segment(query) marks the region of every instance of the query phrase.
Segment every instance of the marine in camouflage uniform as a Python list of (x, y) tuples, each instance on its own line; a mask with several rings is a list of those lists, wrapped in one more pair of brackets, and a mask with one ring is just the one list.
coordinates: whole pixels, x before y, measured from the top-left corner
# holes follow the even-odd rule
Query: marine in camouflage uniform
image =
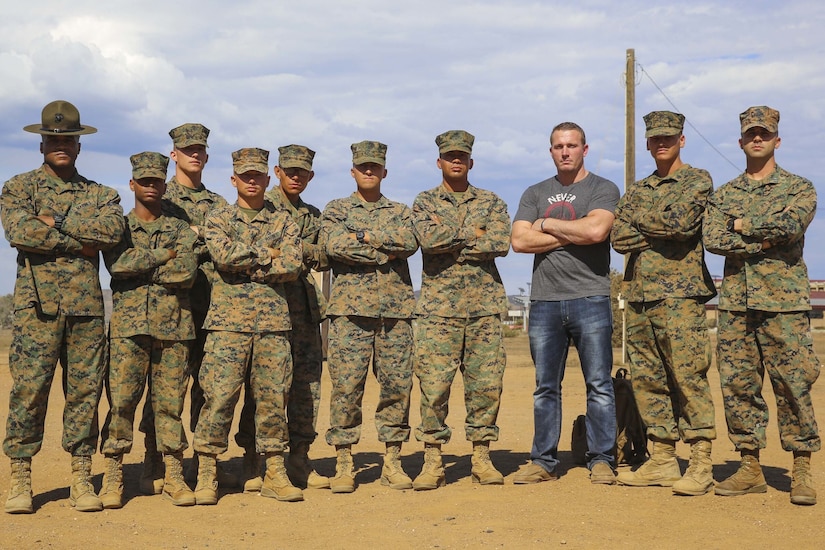
[(226, 451), (233, 414), (244, 381), (248, 376), (255, 407), (256, 452), (267, 454), (267, 472), (260, 494), (282, 500), (303, 500), (301, 491), (290, 484), (285, 473), (283, 455), (288, 439), (285, 409), (292, 376), (289, 334), (291, 327), (283, 283), (295, 280), (302, 271), (302, 249), (299, 230), (287, 212), (276, 208), (263, 197), (269, 181), (267, 161), (269, 152), (255, 147), (233, 152), (233, 185), (239, 190), (236, 204), (218, 209), (207, 217), (205, 233), (206, 244), (218, 275), (214, 281), (211, 304), (204, 325), (208, 333), (199, 380), (204, 391), (205, 403), (195, 432), (194, 447), (199, 458), (198, 481), (195, 493), (197, 504), (213, 504), (217, 501), (216, 456)]
[(729, 437), (742, 456), (740, 468), (734, 475), (716, 486), (716, 494), (726, 495), (765, 492), (767, 487), (759, 462), (759, 450), (766, 447), (768, 408), (762, 396), (763, 373), (768, 372), (777, 402), (777, 417), (782, 448), (793, 453), (794, 461), (790, 498), (794, 504), (816, 504), (816, 495), (810, 474), (810, 453), (820, 450), (821, 443), (811, 398), (811, 389), (821, 369), (813, 350), (808, 312), (810, 308), (810, 286), (803, 254), (805, 232), (816, 212), (816, 191), (810, 181), (781, 169), (775, 162), (775, 150), (781, 145), (778, 133), (779, 112), (767, 106), (750, 107), (740, 115), (741, 133), (740, 146), (746, 154), (746, 171), (717, 190), (710, 198), (704, 220), (705, 247), (711, 252), (725, 256), (724, 277), (720, 294), (717, 356)]
[(104, 330), (104, 308), (99, 277), (99, 251), (110, 249), (120, 240), (124, 230), (124, 219), (119, 196), (115, 190), (92, 181), (78, 174), (75, 163), (80, 147), (79, 136), (96, 132), (96, 128), (81, 125), (79, 113), (75, 106), (65, 101), (54, 101), (42, 110), (42, 124), (27, 125), (23, 130), (43, 135), (40, 147), (45, 163), (36, 170), (15, 176), (4, 184), (0, 198), (0, 213), (7, 241), (18, 250), (12, 340), (9, 356), (9, 368), (12, 379), (4, 451), (11, 459), (12, 478), (5, 510), (9, 513), (32, 513), (31, 458), (41, 450), (48, 398), (58, 359), (63, 367), (64, 408), (62, 446), (72, 457), (73, 476), (69, 502), (83, 512), (103, 509), (91, 483), (91, 457), (97, 445), (98, 432), (97, 409), (103, 380), (106, 345)]
[[(704, 303), (717, 294), (705, 263), (701, 229), (704, 209), (714, 185), (708, 172), (683, 163), (679, 154), (686, 141), (683, 133), (684, 115), (666, 111), (655, 111), (645, 115), (647, 148), (656, 163), (656, 170), (648, 177), (636, 182), (619, 201), (611, 235), (613, 249), (627, 255), (622, 295), (626, 301), (627, 341), (635, 399), (653, 446), (650, 460), (637, 470), (621, 472), (617, 478), (619, 483), (638, 486), (672, 485), (675, 494), (702, 495), (713, 487), (711, 441), (716, 438), (715, 414), (707, 373), (710, 366), (711, 352)], [(675, 454), (676, 442), (681, 439), (691, 444), (690, 464), (683, 478)]]
[(197, 274), (197, 257), (195, 253), (195, 234), (183, 220), (162, 215), (161, 204), (169, 159), (160, 153), (145, 152), (130, 156), (133, 172), (129, 187), (135, 192), (135, 207), (126, 217), (126, 231), (119, 245), (104, 254), (104, 261), (112, 276), (113, 310), (109, 325), (110, 360), (105, 385), (110, 408), (103, 426), (101, 451), (105, 456), (104, 481), (99, 495), (105, 508), (121, 508), (123, 491), (122, 456), (131, 451), (135, 413), (149, 375), (154, 391), (151, 396), (159, 448), (165, 456), (167, 482), (162, 487), (165, 496), (178, 505), (194, 505), (194, 496), (182, 477), (182, 452), (188, 447), (181, 419), (188, 378), (187, 366), (189, 343), (195, 337), (188, 292)]
[[(175, 174), (168, 182), (162, 205), (163, 214), (181, 219), (188, 224), (196, 235), (196, 250), (198, 257), (198, 270), (197, 277), (190, 291), (190, 301), (195, 329), (195, 340), (191, 343), (189, 357), (189, 370), (192, 380), (190, 395), (190, 430), (194, 432), (204, 400), (198, 378), (207, 331), (202, 328), (210, 303), (211, 283), (215, 273), (203, 236), (205, 219), (210, 212), (227, 204), (224, 198), (206, 188), (202, 181), (203, 170), (208, 161), (207, 142), (210, 130), (200, 123), (186, 123), (170, 130), (169, 135), (173, 141), (173, 149), (169, 155), (175, 162)], [(163, 471), (160, 453), (157, 449), (152, 412), (151, 379), (139, 430), (146, 434), (146, 454), (144, 460), (144, 471), (140, 481), (141, 491), (148, 494), (160, 493), (162, 487)], [(219, 478), (222, 485), (235, 485), (237, 481), (231, 479), (219, 468)], [(198, 468), (194, 464), (190, 471), (194, 475)]]
[(416, 490), (435, 489), (445, 482), (440, 446), (450, 441), (451, 429), (446, 423), (451, 387), (457, 368), (463, 373), (466, 412), (465, 427), (466, 438), (473, 443), (472, 480), (487, 484), (503, 484), (503, 478), (489, 459), (489, 442), (498, 440), (499, 430), (496, 421), (499, 411), (503, 377), (506, 359), (502, 341), (501, 315), (507, 311), (506, 294), (494, 258), (506, 256), (510, 247), (510, 221), (506, 204), (494, 193), (469, 185), (468, 174), (474, 162), (471, 157), (474, 136), (462, 130), (452, 130), (435, 137), (440, 154), (436, 164), (444, 176), (440, 185), (417, 196), (413, 206), (413, 224), (423, 255), (422, 290), (416, 307), (415, 348), (415, 372), (421, 387), (421, 423), (415, 432), (416, 439), (425, 443), (425, 463), (413, 486)]
[(321, 236), (335, 277), (327, 311), (331, 321), (328, 345), (328, 366), (332, 384), (330, 427), (326, 434), (326, 441), (337, 448), (336, 476), (331, 481), (332, 492), (345, 493), (355, 490), (351, 446), (359, 441), (361, 433), (363, 392), (370, 363), (381, 388), (375, 419), (379, 440), (386, 443), (387, 450), (382, 471), (382, 483), (397, 489), (411, 488), (411, 480), (402, 470), (399, 458), (401, 443), (410, 439), (409, 406), (412, 383), (412, 353), (413, 341), (411, 323), (414, 306), (414, 297), (407, 259), (419, 248), (411, 224), (411, 212), (407, 206), (387, 199), (379, 188), (385, 175), (386, 145), (371, 140), (352, 144), (353, 162), (351, 173), (357, 184), (357, 191), (348, 197), (334, 200), (327, 205), (322, 218)]

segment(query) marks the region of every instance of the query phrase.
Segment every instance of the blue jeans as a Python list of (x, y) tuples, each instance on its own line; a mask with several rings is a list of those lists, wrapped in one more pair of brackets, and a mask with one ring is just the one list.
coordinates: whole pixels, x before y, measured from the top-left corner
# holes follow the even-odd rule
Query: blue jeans
[(612, 315), (609, 296), (594, 296), (564, 301), (535, 301), (531, 302), (529, 332), (531, 353), (536, 369), (536, 389), (534, 393), (534, 437), (530, 461), (553, 473), (558, 463), (558, 444), (560, 439), (562, 422), (562, 386), (570, 337), (577, 348), (586, 385), (586, 424), (588, 451), (587, 456), (588, 468), (600, 460), (614, 466), (614, 450), (616, 438), (616, 420), (614, 391), (612, 381)]

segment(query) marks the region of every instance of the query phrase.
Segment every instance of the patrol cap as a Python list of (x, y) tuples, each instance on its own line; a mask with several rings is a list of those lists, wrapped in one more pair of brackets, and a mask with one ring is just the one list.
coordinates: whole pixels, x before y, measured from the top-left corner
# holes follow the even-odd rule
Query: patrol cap
[(646, 127), (645, 138), (656, 136), (670, 136), (679, 135), (683, 132), (685, 118), (683, 114), (666, 111), (653, 111), (643, 117)]
[(242, 174), (251, 171), (256, 171), (264, 174), (268, 174), (268, 161), (269, 151), (258, 148), (243, 148), (232, 153), (233, 165), (233, 171), (237, 174)]
[(169, 158), (162, 154), (157, 152), (142, 152), (131, 156), (130, 161), (132, 165), (132, 178), (136, 180), (144, 178), (159, 178), (165, 181), (167, 173)]
[(208, 146), (207, 141), (210, 130), (200, 123), (186, 123), (169, 131), (169, 134), (172, 139), (175, 148), (184, 148), (193, 145), (201, 145)]
[(42, 122), (39, 124), (33, 124), (23, 127), (24, 131), (45, 135), (57, 135), (76, 136), (96, 133), (97, 129), (91, 126), (82, 126), (80, 122), (80, 115), (78, 110), (74, 105), (67, 101), (63, 100), (56, 100), (46, 105), (42, 111)]
[(368, 163), (375, 163), (385, 167), (385, 162), (387, 149), (387, 145), (376, 141), (360, 141), (362, 142), (352, 144), (351, 148), (353, 155), (353, 164), (356, 165)]
[(282, 168), (300, 168), (308, 171), (312, 171), (312, 165), (315, 154), (313, 150), (301, 145), (290, 144), (286, 146), (282, 146), (278, 148), (279, 154), (278, 166)]
[(474, 141), (474, 136), (466, 131), (460, 130), (451, 130), (443, 133), (436, 137), (435, 141), (439, 148), (439, 155), (451, 151), (459, 151), (471, 154)]
[(743, 134), (749, 129), (755, 127), (760, 127), (764, 128), (770, 132), (774, 133), (778, 132), (778, 125), (780, 117), (780, 112), (767, 106), (753, 106), (740, 114), (741, 132)]

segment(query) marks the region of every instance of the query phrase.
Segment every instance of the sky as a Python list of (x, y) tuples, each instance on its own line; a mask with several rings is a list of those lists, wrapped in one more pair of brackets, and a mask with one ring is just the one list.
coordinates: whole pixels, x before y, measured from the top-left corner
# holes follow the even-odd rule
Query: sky
[[(589, 146), (585, 167), (625, 188), (625, 68), (628, 49), (634, 49), (636, 179), (649, 175), (655, 167), (645, 148), (643, 114), (655, 110), (674, 110), (686, 115), (684, 162), (709, 170), (717, 187), (744, 171), (744, 156), (739, 147), (739, 113), (753, 105), (769, 105), (781, 111), (779, 165), (812, 181), (825, 198), (825, 171), (817, 153), (825, 140), (825, 4), (817, 1), (724, 1), (661, 2), (585, 0), (577, 3), (523, 0), (389, 2), (385, 0), (274, 2), (260, 0), (120, 1), (6, 3), (0, 22), (0, 182), (40, 166), (39, 136), (22, 131), (24, 125), (39, 123), (43, 105), (60, 98), (78, 106), (82, 123), (98, 127), (99, 133), (81, 137), (80, 174), (118, 190), (126, 213), (135, 203), (128, 187), (131, 153), (171, 150), (170, 129), (186, 122), (199, 122), (211, 129), (204, 183), (233, 202), (236, 195), (230, 183), (232, 151), (245, 147), (264, 147), (276, 161), (278, 146), (295, 143), (315, 149), (314, 178), (302, 197), (318, 207), (353, 192), (350, 144), (367, 139), (388, 143), (387, 171), (382, 190), (388, 198), (411, 205), (417, 193), (440, 184), (435, 136), (449, 129), (465, 129), (476, 136), (470, 182), (500, 194), (513, 217), (524, 189), (556, 173), (548, 151), (550, 129), (561, 121), (575, 121), (585, 129)], [(805, 256), (811, 279), (825, 279), (825, 215), (821, 206), (807, 233)], [(531, 279), (532, 255), (511, 253), (497, 262), (508, 294), (519, 294)], [(0, 244), (0, 295), (13, 292), (16, 253), (4, 239)], [(722, 276), (722, 258), (706, 254), (712, 275)], [(415, 288), (420, 287), (420, 253), (410, 260)], [(622, 270), (622, 257), (613, 253), (612, 268)]]

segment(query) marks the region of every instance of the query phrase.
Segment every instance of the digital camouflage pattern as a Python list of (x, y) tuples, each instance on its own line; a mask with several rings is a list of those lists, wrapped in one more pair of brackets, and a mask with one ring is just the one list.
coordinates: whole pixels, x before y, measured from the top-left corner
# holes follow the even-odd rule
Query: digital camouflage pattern
[[(817, 201), (815, 188), (809, 180), (790, 173), (777, 166), (772, 174), (759, 181), (749, 178), (744, 173), (719, 188), (710, 196), (704, 219), (704, 244), (708, 251), (725, 257), (724, 276), (718, 306), (720, 310), (744, 312), (748, 309), (777, 312), (810, 311), (810, 287), (806, 265), (803, 258), (804, 235), (815, 214)], [(728, 219), (742, 219), (742, 233), (727, 230)], [(775, 245), (763, 252), (761, 243), (767, 239)]]
[(778, 125), (780, 118), (780, 112), (767, 106), (756, 106), (749, 108), (740, 115), (741, 132), (744, 134), (748, 129), (755, 127), (760, 127), (764, 128), (770, 132), (778, 132)]
[(233, 167), (234, 174), (243, 174), (250, 171), (256, 171), (264, 174), (268, 174), (268, 161), (269, 151), (258, 148), (243, 148), (232, 153)]
[[(760, 180), (753, 180), (744, 173), (717, 189), (710, 197), (704, 220), (705, 245), (709, 251), (725, 256), (724, 278), (720, 292), (717, 355), (729, 437), (738, 450), (760, 449), (766, 445), (765, 431), (768, 423), (768, 409), (761, 394), (764, 372), (769, 374), (777, 401), (777, 415), (782, 445), (785, 450), (816, 451), (821, 445), (810, 396), (811, 387), (818, 377), (821, 367), (813, 351), (809, 320), (806, 312), (810, 309), (810, 285), (806, 266), (803, 259), (804, 235), (816, 212), (816, 192), (810, 181), (788, 172), (777, 166), (772, 174)], [(727, 230), (730, 219), (742, 219), (741, 233)], [(762, 244), (766, 239), (774, 245), (763, 251)]]
[(165, 181), (169, 158), (157, 152), (144, 152), (130, 156), (130, 160), (132, 167), (132, 179), (136, 180), (144, 178), (158, 178)]
[(714, 187), (708, 172), (685, 164), (672, 175), (661, 177), (654, 173), (632, 185), (618, 202), (610, 242), (617, 253), (628, 254), (622, 289), (622, 297), (633, 302), (647, 302), (674, 297), (694, 297), (704, 303), (716, 294), (715, 287), (705, 264), (702, 242), (702, 220), (708, 198)]
[(323, 271), (330, 269), (323, 243), (318, 243), (321, 213), (317, 208), (300, 199), (294, 204), (289, 201), (278, 186), (267, 193), (266, 197), (277, 207), (289, 212), (294, 222), (298, 225), (302, 241), (303, 259), (302, 273), (298, 280), (284, 283), (292, 327), (290, 338), (293, 366), (293, 380), (290, 388), (287, 413), (290, 436), (290, 445), (293, 449), (296, 444), (304, 441), (312, 443), (317, 435), (316, 430), (317, 416), (320, 403), (320, 382), (322, 370), (323, 354), (320, 325), (325, 315), (325, 299), (310, 270)]
[(152, 389), (150, 395), (155, 423), (152, 430), (156, 435), (157, 449), (165, 454), (181, 452), (188, 447), (181, 418), (189, 376), (187, 367), (190, 342), (186, 341), (164, 340), (147, 335), (110, 338), (110, 362), (106, 382), (106, 390), (110, 408), (103, 426), (101, 452), (106, 455), (117, 455), (130, 452), (133, 444), (133, 429), (135, 414), (149, 376)]
[(220, 454), (227, 450), (229, 433), (241, 388), (248, 374), (249, 385), (255, 405), (255, 448), (258, 453), (282, 452), (287, 448), (288, 436), (285, 408), (292, 375), (290, 346), (287, 331), (238, 332), (230, 330), (209, 331), (206, 343), (204, 359), (199, 376), (199, 381), (205, 392), (206, 401), (194, 434), (193, 447), (197, 453)]
[(463, 130), (451, 130), (441, 134), (434, 139), (439, 149), (439, 155), (451, 151), (461, 151), (472, 155), (472, 148), (475, 137), (471, 134)]
[(410, 319), (372, 318), (357, 316), (337, 316), (330, 319), (328, 353), (328, 368), (332, 386), (330, 402), (330, 427), (326, 434), (326, 442), (330, 445), (353, 445), (360, 440), (363, 419), (362, 404), (366, 379), (371, 366), (379, 386), (379, 399), (375, 414), (375, 421), (379, 442), (403, 442), (409, 439), (411, 428), (409, 424), (409, 408), (412, 385), (412, 361), (413, 337)]
[(308, 171), (312, 171), (312, 164), (316, 152), (304, 146), (292, 144), (279, 147), (279, 155), (278, 166), (282, 168), (300, 168)]
[[(702, 242), (702, 219), (708, 198), (714, 186), (707, 171), (684, 164), (673, 174), (661, 178), (656, 172), (634, 183), (618, 203), (611, 235), (612, 246), (618, 253), (627, 254), (625, 275), (622, 285), (622, 297), (629, 302), (626, 311), (628, 354), (630, 360), (635, 402), (647, 428), (647, 436), (666, 440), (716, 439), (715, 414), (707, 374), (710, 366), (711, 354), (704, 303), (717, 293), (705, 263)], [(645, 117), (646, 124), (678, 123), (680, 128), (684, 118), (674, 120), (670, 117)], [(653, 135), (669, 135), (657, 130)]]
[[(288, 307), (283, 283), (296, 280), (303, 269), (301, 240), (298, 228), (288, 213), (265, 201), (263, 208), (252, 220), (248, 220), (237, 204), (218, 209), (206, 219), (206, 242), (218, 275), (212, 290), (212, 301), (204, 325), (205, 329), (255, 333), (285, 331), (291, 330)], [(280, 250), (278, 257), (271, 257), (268, 247)]]
[[(411, 213), (408, 207), (381, 196), (377, 202), (362, 201), (355, 192), (351, 196), (330, 202), (323, 213), (320, 239), (324, 244), (335, 277), (326, 314), (331, 317), (328, 348), (328, 366), (332, 382), (332, 393), (330, 409), (330, 426), (325, 439), (331, 445), (353, 444), (359, 440), (362, 419), (361, 398), (371, 358), (375, 375), (381, 389), (376, 418), (380, 441), (391, 442), (406, 441), (409, 437), (409, 402), (412, 383), (412, 330), (410, 320), (414, 307), (414, 295), (407, 260), (418, 248), (411, 224)], [(370, 243), (359, 243), (353, 236), (360, 229), (369, 234)]]
[[(83, 245), (99, 250), (109, 249), (119, 241), (124, 229), (124, 218), (117, 191), (86, 179), (77, 173), (68, 181), (48, 175), (45, 166), (14, 177), (5, 183), (0, 198), (0, 216), (9, 244), (18, 250), (14, 305), (14, 320), (8, 367), (13, 381), (4, 450), (9, 457), (30, 457), (40, 451), (49, 392), (58, 359), (64, 368), (68, 391), (64, 408), (63, 448), (75, 455), (92, 455), (96, 447), (98, 431), (96, 410), (101, 388), (105, 356), (104, 311), (99, 276), (99, 254), (92, 258), (80, 254)], [(61, 230), (52, 228), (38, 220), (36, 215), (65, 215)]]
[[(196, 236), (186, 223), (179, 219), (163, 216), (152, 222), (143, 221), (132, 212), (126, 216), (127, 226), (123, 239), (116, 247), (104, 253), (104, 262), (112, 277), (113, 310), (110, 322), (110, 336), (114, 338), (147, 335), (159, 340), (193, 340), (195, 335), (189, 296), (189, 291), (196, 277), (198, 264), (195, 250)], [(176, 258), (171, 258), (170, 250), (176, 250)]]
[(387, 145), (376, 141), (363, 141), (351, 145), (351, 149), (353, 156), (353, 164), (356, 165), (368, 163), (375, 163), (385, 167), (387, 149)]
[[(501, 314), (508, 310), (506, 294), (494, 258), (506, 256), (510, 247), (510, 222), (506, 204), (493, 193), (470, 185), (464, 193), (451, 193), (442, 185), (417, 195), (413, 207), (413, 227), (422, 249), (423, 265), (421, 294), (415, 310), (419, 318), (416, 325), (415, 370), (421, 389), (421, 424), (416, 430), (416, 438), (427, 443), (447, 443), (452, 433), (446, 422), (451, 385), (457, 369), (461, 369), (465, 382), (466, 436), (469, 441), (493, 441), (498, 439), (497, 418), (506, 359), (501, 338)], [(436, 141), (446, 151), (460, 150), (457, 145), (472, 143), (472, 139), (454, 131), (439, 135)], [(487, 231), (481, 236), (475, 236), (478, 228)]]
[(450, 390), (456, 371), (460, 368), (464, 377), (464, 397), (466, 413), (465, 432), (467, 441), (498, 441), (499, 429), (496, 423), (500, 405), (506, 359), (502, 338), (501, 318), (496, 314), (471, 318), (445, 317), (429, 315), (417, 319), (415, 329), (415, 373), (419, 380), (421, 392), (421, 423), (416, 429), (416, 440), (425, 442), (441, 444), (449, 442), (452, 430), (446, 423), (449, 407)]
[(667, 136), (680, 135), (683, 130), (685, 118), (683, 114), (667, 111), (653, 111), (643, 117), (646, 127), (645, 138), (657, 136)]
[(819, 376), (821, 366), (814, 352), (809, 318), (805, 312), (776, 313), (754, 310), (744, 312), (723, 310), (719, 312), (717, 358), (729, 438), (738, 450), (757, 450), (767, 447), (766, 433), (769, 422), (769, 409), (762, 395), (764, 372), (768, 373), (776, 399), (777, 420), (782, 448), (787, 451), (820, 451), (821, 443), (811, 397), (812, 386)]
[(210, 130), (203, 125), (198, 123), (185, 123), (169, 131), (169, 134), (173, 141), (174, 147), (180, 149), (193, 145), (201, 145), (208, 146), (207, 140)]
[[(110, 339), (110, 362), (106, 385), (110, 408), (104, 425), (101, 451), (109, 456), (131, 451), (135, 411), (147, 382), (147, 374), (151, 376), (149, 399), (154, 416), (147, 417), (142, 423), (154, 422), (153, 426), (144, 426), (149, 433), (156, 433), (158, 450), (166, 453), (181, 451), (187, 447), (180, 418), (188, 380), (189, 340), (196, 338), (188, 292), (197, 276), (196, 236), (187, 223), (164, 215), (152, 222), (142, 221), (132, 211), (127, 217), (127, 229), (121, 242), (113, 249), (104, 254), (104, 260), (112, 277), (113, 309), (109, 327)], [(175, 250), (177, 255), (172, 259), (169, 250)]]
[[(470, 185), (465, 193), (450, 193), (442, 184), (435, 188), (421, 193), (415, 199), (412, 215), (413, 229), (422, 249), (423, 267), (421, 294), (415, 309), (417, 315), (436, 315), (442, 317), (468, 318), (506, 313), (508, 306), (505, 290), (494, 259), (506, 256), (510, 248), (510, 222), (506, 204), (493, 193)], [(487, 232), (479, 238), (475, 232), (479, 227)]]
[[(418, 247), (411, 223), (411, 211), (407, 206), (390, 200), (383, 196), (375, 203), (365, 202), (355, 192), (351, 196), (331, 201), (323, 212), (320, 239), (324, 244), (335, 279), (327, 308), (327, 316), (352, 315), (367, 317), (407, 319), (412, 317), (415, 305), (415, 300), (407, 258), (415, 253)], [(360, 243), (351, 235), (359, 230), (365, 230), (370, 237), (370, 243)]]

